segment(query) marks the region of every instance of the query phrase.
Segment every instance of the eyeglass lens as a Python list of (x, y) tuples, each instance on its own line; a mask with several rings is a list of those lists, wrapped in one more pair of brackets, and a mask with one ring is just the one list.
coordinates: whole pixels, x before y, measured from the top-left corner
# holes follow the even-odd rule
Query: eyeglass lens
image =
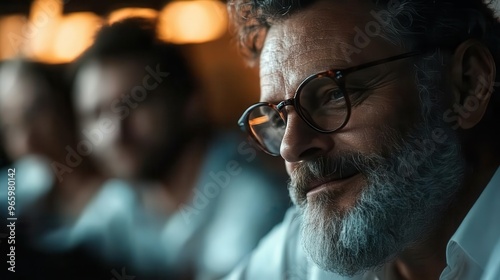
[[(326, 131), (334, 131), (343, 125), (348, 113), (348, 108), (344, 93), (335, 81), (329, 77), (317, 77), (304, 84), (297, 96), (298, 113), (315, 128)], [(249, 113), (248, 122), (251, 132), (257, 142), (268, 152), (275, 155), (279, 154), (281, 144), (285, 131), (286, 123), (276, 108), (268, 105), (263, 105), (255, 108)]]

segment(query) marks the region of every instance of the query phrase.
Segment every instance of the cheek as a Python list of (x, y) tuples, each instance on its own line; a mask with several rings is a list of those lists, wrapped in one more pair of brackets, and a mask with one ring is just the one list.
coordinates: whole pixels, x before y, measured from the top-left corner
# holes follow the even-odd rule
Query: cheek
[(419, 102), (416, 93), (401, 94), (395, 89), (391, 91), (387, 90), (387, 94), (379, 94), (375, 93), (358, 106), (353, 108), (351, 116), (348, 124), (338, 135), (337, 142), (350, 146), (350, 149), (368, 152), (379, 152), (383, 150), (382, 145), (390, 145), (385, 137), (384, 132), (390, 130), (398, 132), (403, 134), (406, 131), (415, 123), (419, 115)]
[(131, 132), (135, 138), (143, 142), (147, 142), (155, 139), (160, 130), (165, 129), (161, 124), (160, 117), (156, 112), (150, 110), (144, 109), (137, 109), (130, 117), (130, 126)]
[[(136, 145), (139, 145), (144, 151), (149, 150), (151, 151), (160, 149), (166, 145), (169, 145), (171, 138), (175, 138), (179, 133), (171, 123), (172, 119), (167, 111), (167, 108), (157, 108), (157, 106), (144, 106), (143, 108), (139, 107), (131, 114), (128, 122), (130, 135)], [(172, 120), (174, 121), (181, 122), (181, 120)]]
[(7, 154), (10, 159), (15, 160), (26, 154), (27, 154), (33, 151), (31, 151), (29, 145), (28, 147), (27, 137), (26, 133), (22, 132), (15, 133), (17, 134), (11, 133), (9, 134), (4, 137), (5, 149)]
[(5, 135), (5, 143), (7, 152), (10, 158), (16, 159), (27, 154), (39, 154), (46, 155), (50, 153), (53, 143), (47, 137), (49, 127), (46, 125), (42, 127), (19, 127)]
[[(99, 158), (99, 155), (104, 154), (111, 151), (118, 137), (119, 131), (119, 125), (116, 121), (109, 118), (100, 118), (98, 119), (86, 120), (80, 123), (80, 127), (78, 133), (79, 139), (75, 142), (80, 143), (83, 141), (87, 141), (90, 142), (94, 151), (98, 151), (92, 155)], [(104, 129), (102, 123), (104, 122), (103, 121), (107, 124)]]
[(61, 143), (61, 135), (66, 132), (61, 130), (64, 129), (59, 126), (59, 120), (53, 116), (46, 114), (42, 114), (30, 123), (29, 128), (26, 129), (25, 134), (27, 138), (28, 144), (30, 149), (38, 152), (45, 153), (51, 153), (56, 151), (56, 149), (64, 149), (63, 144), (69, 145), (70, 143)]

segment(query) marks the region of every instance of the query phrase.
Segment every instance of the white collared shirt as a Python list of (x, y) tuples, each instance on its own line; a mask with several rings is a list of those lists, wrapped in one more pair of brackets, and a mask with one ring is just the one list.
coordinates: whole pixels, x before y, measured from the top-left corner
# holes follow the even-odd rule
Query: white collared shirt
[(500, 262), (499, 256), (492, 256), (493, 250), (496, 244), (500, 243), (500, 168), (498, 168), (493, 177), (467, 215), (457, 230), (448, 243), (446, 254), (447, 258), (447, 266), (441, 275), (440, 280), (469, 279), (473, 280), (481, 278), (485, 271), (488, 262), (494, 262), (496, 257), (496, 263)]
[(500, 241), (498, 241), (494, 251), (491, 255), (490, 260), (481, 279), (484, 280), (496, 280), (500, 279)]
[[(487, 280), (500, 280), (500, 167), (496, 172), (449, 242), (446, 250), (447, 266), (441, 275), (440, 280), (476, 280), (480, 279)], [(296, 209), (292, 207), (288, 212), (283, 222), (272, 231), (261, 241), (258, 248), (236, 269), (225, 280), (281, 279), (294, 280), (388, 280), (394, 279), (392, 264), (388, 264), (379, 270), (348, 278), (320, 269), (306, 257), (299, 239), (300, 227), (300, 219)], [(498, 244), (495, 253), (493, 251), (496, 244)]]

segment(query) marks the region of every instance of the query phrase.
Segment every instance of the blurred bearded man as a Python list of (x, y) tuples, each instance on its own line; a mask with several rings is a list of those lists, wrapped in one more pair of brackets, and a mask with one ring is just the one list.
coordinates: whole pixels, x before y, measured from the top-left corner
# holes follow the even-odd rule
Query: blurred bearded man
[(500, 213), (499, 126), (496, 65), (500, 57), (500, 24), (489, 6), (481, 1), (332, 1), (232, 0), (228, 5), (240, 47), (250, 63), (260, 67), (261, 101), (247, 108), (238, 123), (264, 152), (284, 159), (290, 176), (289, 191), (294, 204), (281, 225), (262, 241), (259, 248), (228, 279), (482, 279), (500, 279), (494, 272), (499, 256), (492, 251), (500, 241), (500, 223), (495, 213)]

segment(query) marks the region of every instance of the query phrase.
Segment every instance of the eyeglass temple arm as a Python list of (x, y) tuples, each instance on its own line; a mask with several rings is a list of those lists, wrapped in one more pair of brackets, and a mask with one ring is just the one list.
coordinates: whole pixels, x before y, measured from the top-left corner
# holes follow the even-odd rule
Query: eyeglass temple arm
[(415, 51), (411, 52), (405, 53), (399, 55), (387, 58), (374, 61), (359, 65), (344, 69), (342, 69), (335, 72), (340, 72), (344, 75), (348, 74), (348, 73), (352, 72), (366, 68), (375, 66), (381, 64), (398, 60), (415, 56), (423, 54), (425, 52), (419, 51)]

